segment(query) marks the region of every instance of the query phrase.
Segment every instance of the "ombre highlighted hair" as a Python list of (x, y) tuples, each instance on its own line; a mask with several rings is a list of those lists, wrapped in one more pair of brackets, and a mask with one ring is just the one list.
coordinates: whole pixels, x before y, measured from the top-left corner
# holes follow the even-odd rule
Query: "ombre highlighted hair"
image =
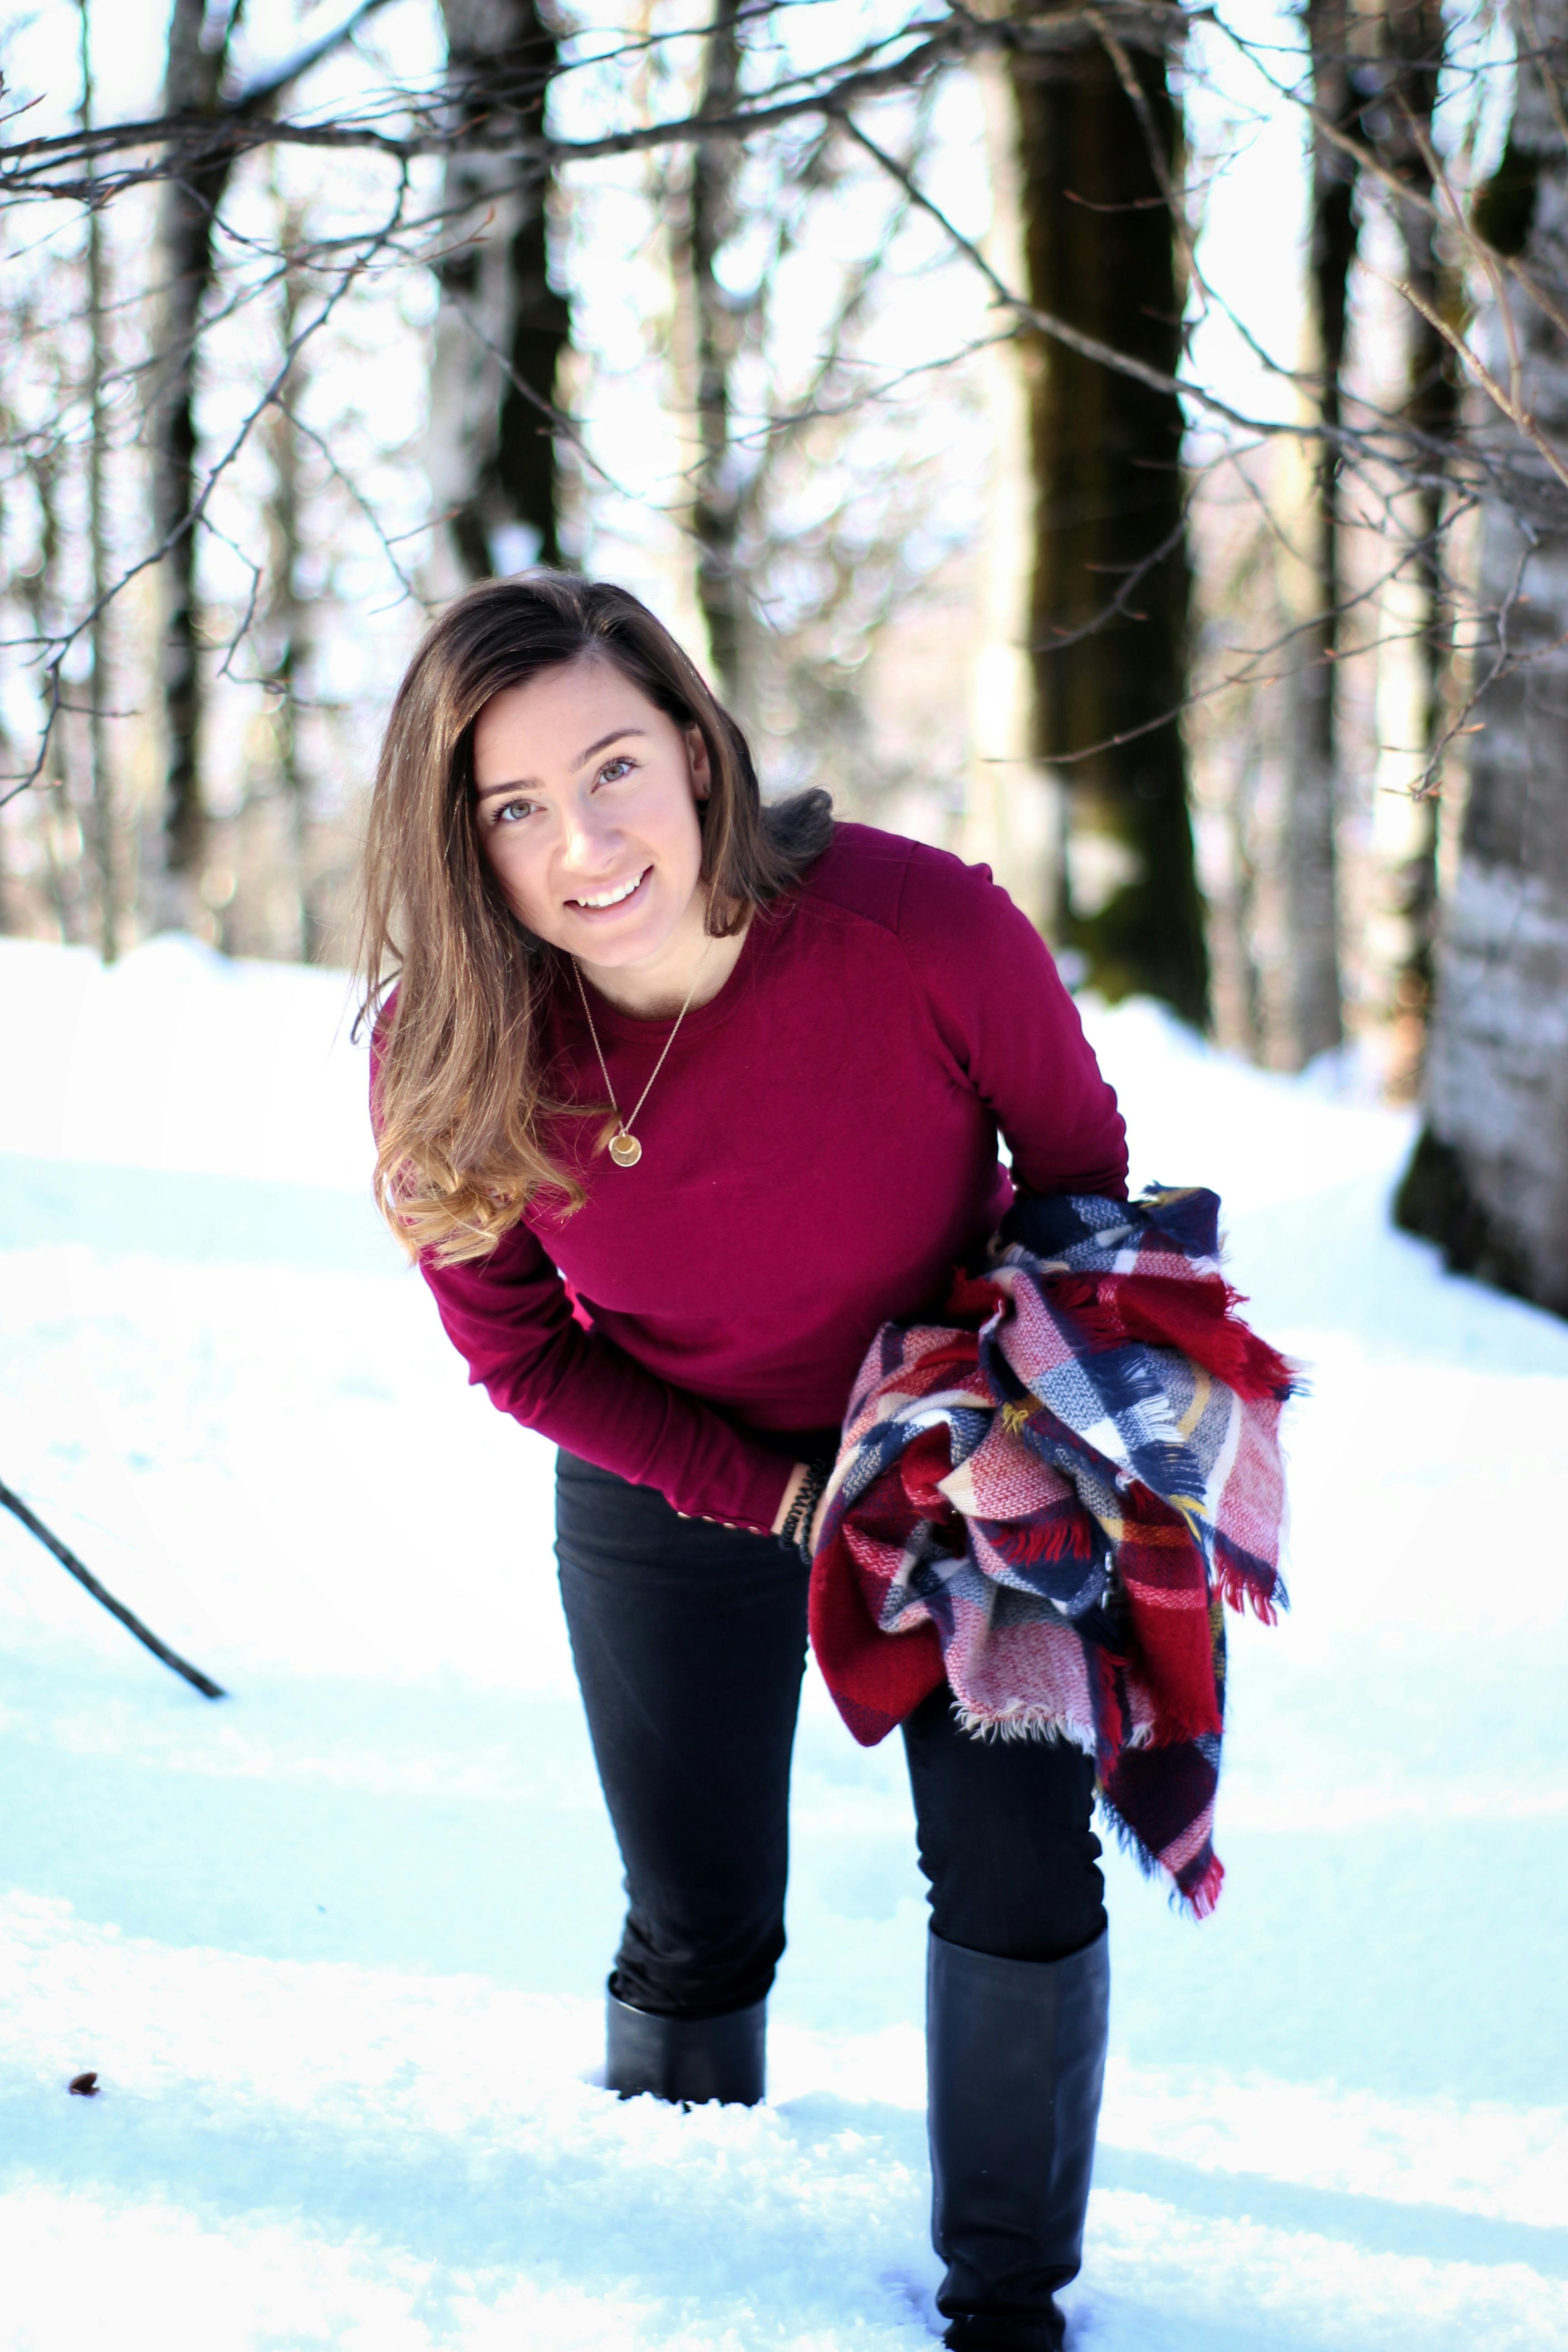
[(364, 843), (359, 946), (360, 1021), (374, 1027), (376, 1203), (407, 1251), (450, 1262), (484, 1256), (541, 1192), (569, 1211), (583, 1201), (582, 1184), (552, 1147), (550, 1128), (583, 1111), (550, 1097), (538, 1053), (542, 1010), (565, 963), (513, 913), (481, 849), (475, 816), (472, 748), (477, 716), (494, 694), (581, 660), (607, 661), (680, 728), (700, 730), (711, 771), (710, 797), (699, 804), (708, 932), (726, 937), (798, 879), (827, 844), (833, 823), (828, 794), (815, 789), (764, 807), (747, 740), (685, 653), (649, 610), (624, 588), (541, 571), (478, 585), (458, 599), (428, 630), (401, 682), (382, 747)]

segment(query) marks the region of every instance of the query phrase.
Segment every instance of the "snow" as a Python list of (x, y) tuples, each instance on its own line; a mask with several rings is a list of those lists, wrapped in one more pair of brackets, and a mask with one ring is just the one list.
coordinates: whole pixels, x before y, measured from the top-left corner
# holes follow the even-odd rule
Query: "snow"
[[(0, 940), (0, 1471), (131, 1604), (232, 1693), (210, 1706), (153, 1661), (7, 1517), (0, 1517), (0, 2344), (9, 2352), (273, 2352), (649, 2347), (652, 2352), (904, 2352), (933, 2339), (920, 2030), (924, 1925), (899, 1746), (858, 1750), (813, 1680), (798, 1750), (790, 1946), (774, 1999), (768, 2105), (686, 2116), (598, 2089), (602, 1979), (618, 1921), (618, 1887), (552, 1582), (548, 1452), (468, 1391), (426, 1299), (367, 1206), (363, 1069), (342, 976), (238, 964), (164, 939), (103, 974), (84, 952)], [(1224, 1061), (1145, 1004), (1089, 1015), (1131, 1120), (1138, 1180), (1205, 1181), (1225, 1194), (1234, 1273), (1265, 1332), (1311, 1367), (1312, 1394), (1292, 1412), (1292, 1613), (1276, 1632), (1237, 1624), (1219, 1842), (1230, 1875), (1217, 1915), (1194, 1927), (1112, 1853), (1114, 2042), (1083, 2277), (1068, 2297), (1083, 2352), (1503, 2352), (1568, 2345), (1568, 2042), (1560, 1989), (1568, 1909), (1565, 1554), (1550, 1489), (1568, 1404), (1568, 1326), (1456, 1278), (1386, 1220), (1410, 1126), (1325, 1071), (1293, 1082)], [(100, 2096), (65, 2094), (92, 2066)]]

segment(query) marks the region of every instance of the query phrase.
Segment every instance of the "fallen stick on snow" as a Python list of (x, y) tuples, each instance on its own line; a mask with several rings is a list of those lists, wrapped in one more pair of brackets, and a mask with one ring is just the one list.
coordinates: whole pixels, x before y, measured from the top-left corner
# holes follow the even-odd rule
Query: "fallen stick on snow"
[(218, 1699), (226, 1695), (223, 1688), (170, 1648), (128, 1608), (109, 1592), (68, 1548), (39, 1519), (12, 1489), (0, 1481), (0, 1500), (59, 1561), (110, 1612), (119, 1619), (145, 1647), (209, 1699)]

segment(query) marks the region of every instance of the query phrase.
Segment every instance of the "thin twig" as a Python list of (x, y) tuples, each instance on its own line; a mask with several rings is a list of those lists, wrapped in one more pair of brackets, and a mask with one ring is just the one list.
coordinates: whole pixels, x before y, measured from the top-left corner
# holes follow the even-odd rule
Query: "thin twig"
[(0, 1504), (13, 1514), (77, 1580), (153, 1654), (210, 1700), (226, 1696), (225, 1689), (172, 1649), (124, 1604), (116, 1599), (13, 1490), (0, 1481)]
[[(1363, 173), (1384, 184), (1401, 201), (1443, 225), (1447, 216), (1436, 198), (1412, 185), (1382, 158), (1375, 149), (1341, 129), (1331, 117), (1301, 96), (1300, 89), (1279, 79), (1262, 63), (1257, 47), (1234, 31), (1216, 12), (1210, 12), (1208, 18), (1274, 92), (1302, 110), (1325, 141), (1353, 160)], [(1516, 281), (1560, 332), (1568, 337), (1568, 314), (1531, 269), (1516, 257), (1503, 255), (1488, 247), (1492, 262)], [(1466, 223), (1467, 238), (1482, 243), (1472, 225)]]
[(1564, 487), (1568, 488), (1568, 463), (1527, 409), (1518, 390), (1506, 390), (1465, 340), (1409, 282), (1396, 282), (1396, 290), (1415, 308), (1473, 373), (1496, 406), (1532, 445)]

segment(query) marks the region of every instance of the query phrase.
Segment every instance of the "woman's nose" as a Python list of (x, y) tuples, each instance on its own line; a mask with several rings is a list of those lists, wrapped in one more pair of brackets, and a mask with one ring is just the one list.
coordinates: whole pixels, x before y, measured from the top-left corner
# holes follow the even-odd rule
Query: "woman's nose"
[(564, 814), (563, 863), (574, 871), (597, 874), (613, 862), (615, 852), (615, 829), (595, 808), (591, 801), (568, 803)]

